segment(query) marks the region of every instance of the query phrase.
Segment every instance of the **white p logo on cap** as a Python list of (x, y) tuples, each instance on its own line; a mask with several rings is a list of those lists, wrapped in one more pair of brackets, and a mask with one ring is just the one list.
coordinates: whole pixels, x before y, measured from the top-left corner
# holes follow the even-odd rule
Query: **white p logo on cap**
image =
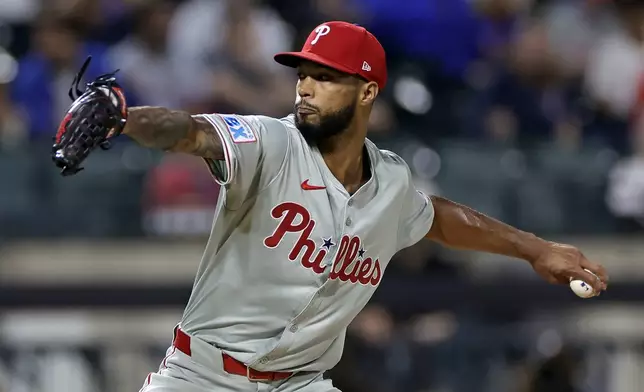
[(326, 35), (329, 34), (330, 30), (331, 30), (329, 26), (325, 25), (320, 25), (313, 31), (318, 34), (316, 36), (311, 42), (311, 45), (315, 45), (321, 37)]

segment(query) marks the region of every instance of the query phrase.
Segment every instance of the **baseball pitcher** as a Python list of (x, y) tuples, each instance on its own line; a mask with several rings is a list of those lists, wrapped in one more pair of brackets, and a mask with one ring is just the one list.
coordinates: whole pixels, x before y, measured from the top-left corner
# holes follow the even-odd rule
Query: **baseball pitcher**
[(174, 331), (174, 339), (157, 372), (147, 375), (141, 392), (263, 391), (339, 391), (322, 374), (336, 365), (341, 357), (347, 327), (378, 288), (392, 255), (426, 237), (449, 247), (495, 253), (527, 260), (538, 274), (549, 282), (567, 284), (572, 278), (589, 282), (597, 294), (606, 289), (608, 278), (603, 267), (586, 259), (577, 248), (544, 240), (441, 197), (425, 195), (414, 188), (407, 164), (396, 154), (380, 149), (366, 138), (368, 120), (374, 102), (388, 81), (385, 52), (376, 38), (364, 28), (350, 23), (334, 21), (321, 24), (310, 34), (301, 51), (275, 55), (276, 62), (297, 70), (294, 112), (282, 119), (256, 115), (216, 114), (192, 115), (183, 111), (157, 107), (129, 107), (113, 73), (89, 83), (76, 99), (59, 127), (53, 148), (53, 159), (64, 175), (75, 174), (88, 154), (97, 147), (108, 148), (109, 139), (123, 133), (145, 147), (201, 156), (222, 190), (211, 233), (185, 311)]

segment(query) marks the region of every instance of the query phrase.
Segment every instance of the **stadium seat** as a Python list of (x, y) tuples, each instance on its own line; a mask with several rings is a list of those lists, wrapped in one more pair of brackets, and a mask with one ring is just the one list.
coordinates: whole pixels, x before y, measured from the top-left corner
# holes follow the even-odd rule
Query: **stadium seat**
[(471, 144), (467, 142), (453, 142), (440, 145), (438, 149), (441, 159), (441, 170), (437, 178), (438, 185), (446, 197), (469, 206), (497, 218), (513, 223), (514, 221), (513, 204), (514, 194), (513, 190), (518, 180), (523, 176), (522, 169), (523, 158), (521, 153), (513, 150), (497, 149), (486, 149), (477, 144)]
[(31, 233), (30, 226), (30, 218), (38, 217), (39, 195), (36, 191), (37, 187), (37, 168), (28, 151), (20, 149), (3, 150), (0, 155), (0, 198), (0, 237), (13, 237)]
[(85, 170), (74, 176), (66, 177), (61, 177), (56, 173), (52, 173), (53, 190), (52, 195), (55, 201), (58, 224), (66, 228), (65, 235), (70, 235), (86, 237), (98, 237), (110, 235), (120, 236), (129, 233), (140, 231), (140, 203), (142, 178), (145, 168), (130, 168), (124, 161), (125, 148), (115, 148), (109, 151), (98, 151), (89, 158), (84, 166)]
[(546, 192), (551, 193), (560, 203), (559, 210), (563, 213), (561, 227), (565, 232), (585, 233), (589, 234), (610, 232), (614, 225), (614, 220), (608, 212), (605, 203), (605, 190), (607, 175), (619, 156), (613, 151), (606, 148), (588, 148), (576, 151), (545, 146), (532, 151), (532, 167), (548, 189)]

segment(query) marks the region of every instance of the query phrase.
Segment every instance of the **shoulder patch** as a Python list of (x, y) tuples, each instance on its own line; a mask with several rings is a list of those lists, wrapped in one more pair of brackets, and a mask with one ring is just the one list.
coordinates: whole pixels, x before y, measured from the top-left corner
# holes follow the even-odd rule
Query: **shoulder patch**
[(253, 143), (257, 141), (257, 138), (255, 134), (249, 126), (244, 124), (240, 119), (235, 116), (231, 115), (221, 115), (227, 126), (229, 132), (234, 143)]

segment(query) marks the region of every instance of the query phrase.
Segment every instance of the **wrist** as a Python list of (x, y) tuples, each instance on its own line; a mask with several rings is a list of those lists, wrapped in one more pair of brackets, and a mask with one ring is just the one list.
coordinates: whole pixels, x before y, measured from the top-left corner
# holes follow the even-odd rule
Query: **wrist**
[(532, 264), (541, 258), (545, 251), (546, 252), (549, 247), (550, 242), (539, 237), (531, 233), (521, 232), (517, 236), (515, 246), (519, 258), (527, 261)]

